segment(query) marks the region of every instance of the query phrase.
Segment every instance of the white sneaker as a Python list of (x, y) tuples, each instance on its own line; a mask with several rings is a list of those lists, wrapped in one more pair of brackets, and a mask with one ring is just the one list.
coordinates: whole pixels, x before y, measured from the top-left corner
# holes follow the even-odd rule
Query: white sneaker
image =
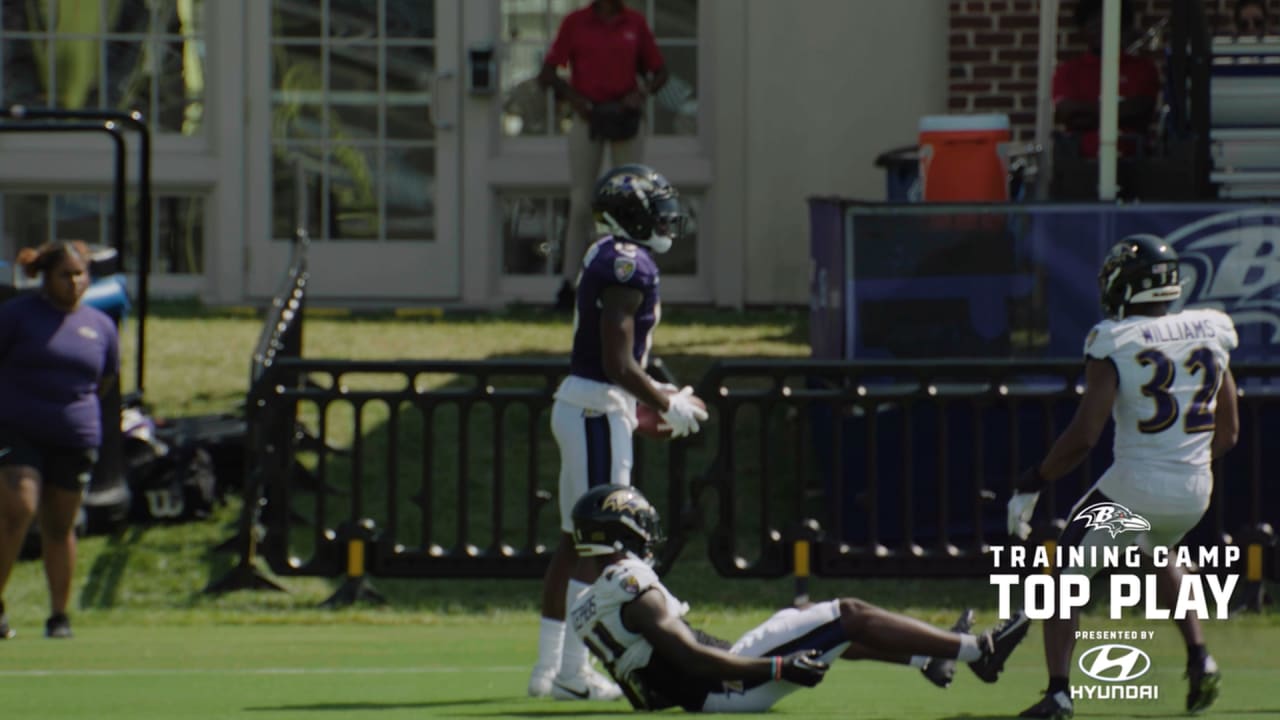
[(539, 666), (535, 666), (530, 678), (527, 691), (529, 697), (547, 697), (551, 695), (553, 681), (556, 675), (555, 668), (546, 668)]
[(622, 697), (622, 692), (618, 685), (606, 676), (590, 668), (586, 668), (583, 672), (570, 676), (557, 675), (552, 683), (550, 694), (554, 698), (560, 700), (593, 700), (612, 701)]

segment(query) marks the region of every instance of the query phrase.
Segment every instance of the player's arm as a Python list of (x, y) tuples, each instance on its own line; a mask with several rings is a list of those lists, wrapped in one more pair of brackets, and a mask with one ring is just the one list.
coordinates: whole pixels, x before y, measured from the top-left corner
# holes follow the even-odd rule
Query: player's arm
[(611, 382), (621, 387), (640, 401), (660, 411), (667, 411), (670, 401), (667, 394), (661, 391), (635, 359), (633, 353), (635, 333), (634, 317), (644, 299), (641, 290), (623, 286), (609, 286), (604, 289), (601, 296), (600, 334), (602, 345), (602, 358), (604, 372)]
[(678, 617), (668, 611), (662, 593), (650, 589), (622, 607), (622, 621), (627, 628), (642, 635), (654, 647), (654, 652), (688, 676), (730, 681), (764, 682), (781, 679), (812, 687), (820, 681), (828, 666), (816, 660), (817, 650), (790, 654), (784, 659), (773, 656), (757, 658), (736, 655), (699, 643), (690, 628)]
[(1216, 402), (1214, 435), (1211, 448), (1212, 458), (1217, 459), (1235, 446), (1237, 442), (1239, 430), (1237, 387), (1230, 369), (1225, 370), (1222, 382), (1217, 394)]
[(1017, 478), (1014, 484), (1014, 494), (1008, 504), (1008, 534), (1026, 539), (1031, 529), (1029, 524), (1040, 492), (1045, 486), (1070, 472), (1085, 459), (1097, 442), (1108, 420), (1117, 392), (1118, 376), (1111, 362), (1089, 357), (1085, 367), (1086, 389), (1076, 412), (1068, 426), (1058, 438), (1043, 461), (1030, 467)]
[[(1090, 358), (1086, 361), (1085, 376), (1086, 386), (1083, 396), (1074, 416), (1067, 427), (1058, 438), (1043, 461), (1033, 469), (1040, 477), (1040, 487), (1052, 482), (1072, 471), (1085, 459), (1096, 444), (1108, 422), (1115, 399), (1118, 386), (1118, 378), (1114, 365), (1109, 361)], [(1026, 490), (1037, 491), (1041, 488), (1033, 484)]]

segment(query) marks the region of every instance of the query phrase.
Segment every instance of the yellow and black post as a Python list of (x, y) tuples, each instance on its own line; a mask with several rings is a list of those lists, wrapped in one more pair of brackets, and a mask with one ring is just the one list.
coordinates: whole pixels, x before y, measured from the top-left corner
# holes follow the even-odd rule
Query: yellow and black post
[(1247, 527), (1241, 536), (1241, 543), (1244, 547), (1245, 570), (1244, 585), (1241, 591), (1241, 604), (1236, 608), (1237, 612), (1250, 612), (1261, 613), (1264, 607), (1269, 601), (1265, 588), (1264, 575), (1264, 562), (1267, 551), (1276, 545), (1276, 537), (1272, 528), (1267, 522)]
[(811, 518), (801, 521), (794, 535), (792, 543), (792, 567), (795, 585), (795, 592), (793, 603), (794, 607), (804, 607), (810, 603), (809, 584), (813, 547), (821, 539), (821, 527), (817, 521)]
[(377, 527), (372, 519), (364, 518), (354, 525), (345, 523), (338, 528), (336, 541), (345, 545), (345, 578), (342, 585), (320, 606), (333, 608), (347, 606), (362, 601), (377, 604), (386, 604), (386, 598), (371, 585), (366, 574), (367, 560), (376, 543), (377, 537)]

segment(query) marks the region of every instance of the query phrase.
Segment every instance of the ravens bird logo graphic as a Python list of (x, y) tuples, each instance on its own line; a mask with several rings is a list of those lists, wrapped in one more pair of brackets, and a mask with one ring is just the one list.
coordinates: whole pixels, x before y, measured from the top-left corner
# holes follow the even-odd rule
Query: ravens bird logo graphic
[(1075, 520), (1086, 520), (1086, 529), (1095, 530), (1099, 529), (1109, 531), (1113, 539), (1123, 532), (1136, 531), (1146, 531), (1151, 529), (1149, 522), (1144, 518), (1134, 513), (1124, 506), (1117, 503), (1107, 502), (1093, 504), (1077, 513)]

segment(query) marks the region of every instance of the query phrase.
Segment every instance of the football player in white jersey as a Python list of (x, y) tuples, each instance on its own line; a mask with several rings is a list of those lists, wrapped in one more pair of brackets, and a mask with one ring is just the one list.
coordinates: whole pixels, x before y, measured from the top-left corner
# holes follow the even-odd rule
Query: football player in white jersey
[[(1230, 351), (1238, 345), (1232, 318), (1214, 309), (1169, 310), (1181, 291), (1177, 253), (1159, 237), (1144, 234), (1127, 237), (1112, 247), (1098, 276), (1105, 319), (1093, 327), (1085, 342), (1085, 390), (1076, 414), (1042, 461), (1021, 474), (1009, 505), (1009, 533), (1025, 538), (1039, 490), (1075, 469), (1089, 454), (1111, 416), (1115, 420), (1113, 463), (1073, 510), (1059, 541), (1059, 547), (1126, 546), (1137, 544), (1148, 556), (1154, 547), (1175, 545), (1199, 522), (1210, 501), (1213, 481), (1210, 462), (1234, 446), (1238, 432), (1236, 386), (1228, 367)], [(1049, 686), (1042, 700), (1020, 716), (1061, 719), (1073, 717), (1069, 675), (1078, 618), (1045, 621), (1044, 634)], [(1191, 687), (1185, 704), (1189, 712), (1201, 712), (1216, 699), (1220, 677), (1216, 664), (1207, 653), (1199, 620), (1192, 614), (1177, 622), (1188, 648), (1187, 676)], [(1149, 569), (1158, 577), (1158, 592), (1164, 607), (1173, 607), (1182, 572), (1169, 562), (1166, 567)], [(1112, 515), (1125, 516), (1132, 531), (1115, 534), (1093, 522), (1095, 506)], [(1092, 575), (1093, 568), (1068, 568), (1063, 571)]]
[(691, 628), (683, 618), (690, 609), (664, 586), (650, 565), (654, 546), (662, 539), (658, 513), (639, 490), (629, 486), (612, 484), (593, 487), (573, 506), (575, 548), (582, 557), (595, 558), (600, 576), (572, 605), (567, 615), (572, 629), (606, 667), (636, 710), (657, 710), (677, 706), (692, 712), (763, 712), (795, 689), (819, 684), (833, 659), (869, 659), (919, 666), (930, 657), (965, 661), (984, 682), (996, 682), (1007, 657), (1026, 634), (1029, 623), (1022, 613), (980, 636), (945, 631), (850, 597), (781, 611), (731, 644)]

